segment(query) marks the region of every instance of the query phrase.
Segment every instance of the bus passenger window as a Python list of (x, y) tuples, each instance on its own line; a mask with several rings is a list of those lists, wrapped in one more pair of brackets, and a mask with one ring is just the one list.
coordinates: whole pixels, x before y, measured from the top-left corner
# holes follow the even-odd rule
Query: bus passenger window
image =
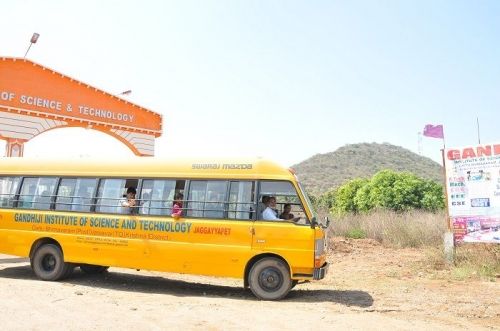
[(122, 202), (125, 200), (135, 200), (135, 198), (131, 199), (126, 196), (135, 191), (138, 184), (138, 179), (102, 179), (99, 185), (97, 199), (96, 211), (104, 213), (132, 214), (137, 211), (137, 207), (134, 202), (129, 205), (131, 206), (123, 206)]
[[(270, 210), (265, 211), (268, 206), (271, 209), (276, 218), (271, 218), (274, 219), (284, 219), (280, 216), (288, 216), (293, 215), (293, 220), (296, 221), (300, 219), (304, 220), (306, 216), (300, 200), (294, 187), (291, 182), (283, 181), (260, 181), (260, 200), (264, 201), (259, 206), (258, 219), (271, 219), (269, 216)], [(266, 217), (262, 214), (266, 211)]]
[(139, 213), (145, 215), (166, 215), (170, 216), (172, 212), (172, 208), (175, 195), (179, 193), (181, 194), (184, 192), (185, 180), (153, 180), (147, 179), (143, 181), (141, 195), (139, 201)]
[(55, 210), (77, 211), (90, 212), (92, 205), (92, 200), (96, 188), (97, 180), (95, 179), (85, 179), (63, 178), (60, 183), (56, 199), (56, 203)]
[(254, 182), (246, 181), (231, 181), (230, 184), (229, 198), (228, 211), (228, 219), (239, 219), (246, 220), (253, 219), (253, 215), (255, 210), (254, 191)]
[(57, 178), (43, 177), (37, 178), (25, 178), (22, 184), (21, 191), (19, 198), (19, 207), (23, 208), (32, 209), (49, 210), (51, 206), (52, 199), (57, 181)]
[(0, 177), (0, 207), (14, 207), (14, 201), (18, 186), (20, 181), (20, 177)]
[(227, 187), (227, 181), (191, 181), (189, 189), (189, 194), (187, 208), (187, 216), (195, 217), (216, 218), (224, 218), (225, 211), (225, 199)]

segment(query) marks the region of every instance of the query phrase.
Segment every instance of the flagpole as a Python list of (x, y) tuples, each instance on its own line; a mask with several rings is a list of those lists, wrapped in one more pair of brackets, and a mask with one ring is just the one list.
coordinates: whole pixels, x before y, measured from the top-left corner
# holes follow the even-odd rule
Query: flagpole
[[(442, 153), (442, 157), (443, 175), (445, 202), (445, 214), (446, 226), (447, 230), (444, 234), (443, 238), (444, 252), (445, 262), (449, 264), (449, 265), (453, 264), (455, 252), (454, 234), (452, 229), (451, 220), (449, 212), (448, 189), (447, 175), (446, 168), (445, 155), (445, 151), (443, 148)], [(443, 142), (444, 144), (444, 137)]]
[(445, 197), (445, 215), (447, 226), (448, 231), (451, 231), (451, 226), (449, 218), (448, 201), (448, 193), (447, 176), (445, 158), (445, 152), (444, 148), (441, 152), (442, 156), (443, 177), (444, 181), (443, 182)]
[(454, 255), (454, 237), (449, 210), (448, 191), (448, 182), (446, 168), (445, 151), (446, 147), (444, 131), (444, 125), (433, 125), (429, 124), (424, 127), (423, 135), (434, 138), (441, 138), (443, 143), (443, 149), (441, 150), (442, 158), (442, 165), (444, 190), (445, 202), (445, 209), (446, 231), (443, 237), (444, 251), (444, 255), (446, 263), (451, 264), (453, 263)]

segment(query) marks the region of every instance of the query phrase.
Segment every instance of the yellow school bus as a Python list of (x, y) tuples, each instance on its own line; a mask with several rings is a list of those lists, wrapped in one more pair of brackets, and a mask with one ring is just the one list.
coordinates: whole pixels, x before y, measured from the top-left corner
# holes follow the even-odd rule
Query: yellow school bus
[(49, 161), (3, 158), (0, 162), (0, 253), (30, 258), (31, 266), (38, 279), (54, 281), (66, 278), (78, 267), (85, 273), (103, 273), (109, 266), (190, 274), (240, 278), (260, 300), (276, 300), (285, 297), (294, 285), (302, 281), (323, 279), (327, 271), (325, 234), (328, 220), (318, 220), (309, 200), (293, 172), (266, 160), (168, 161), (149, 159), (129, 159), (118, 162), (82, 160), (64, 161)]

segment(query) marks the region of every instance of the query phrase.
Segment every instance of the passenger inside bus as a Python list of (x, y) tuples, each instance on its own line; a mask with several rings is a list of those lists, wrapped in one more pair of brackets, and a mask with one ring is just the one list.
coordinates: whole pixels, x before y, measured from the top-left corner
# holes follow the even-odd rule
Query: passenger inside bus
[(294, 214), (291, 213), (291, 205), (290, 203), (286, 203), (285, 205), (284, 203), (283, 211), (280, 215), (280, 219), (289, 220), (294, 218)]
[(265, 220), (280, 220), (277, 216), (276, 205), (276, 198), (272, 196), (264, 196), (262, 199), (263, 204), (265, 205), (265, 209), (262, 213), (262, 218)]
[(133, 214), (137, 212), (136, 202), (135, 198), (136, 194), (136, 189), (133, 187), (129, 187), (127, 190), (127, 194), (122, 197), (124, 198), (120, 199), (119, 203), (121, 207), (121, 213), (124, 214)]
[[(300, 217), (294, 217), (294, 215), (289, 212), (288, 212), (288, 216), (284, 215), (285, 211), (278, 217), (278, 213), (276, 209), (276, 197), (272, 196), (271, 196), (266, 199), (263, 198), (263, 202), (266, 203), (266, 207), (262, 213), (262, 219), (267, 220), (290, 220), (294, 222), (300, 221)], [(289, 205), (289, 211), (291, 210), (291, 204), (287, 204), (284, 206)], [(286, 218), (282, 217), (283, 215), (290, 218)], [(292, 217), (289, 216), (291, 215)]]
[(175, 197), (174, 198), (172, 212), (171, 216), (176, 219), (178, 219), (181, 217), (182, 213), (182, 206), (183, 194), (181, 193), (176, 193)]

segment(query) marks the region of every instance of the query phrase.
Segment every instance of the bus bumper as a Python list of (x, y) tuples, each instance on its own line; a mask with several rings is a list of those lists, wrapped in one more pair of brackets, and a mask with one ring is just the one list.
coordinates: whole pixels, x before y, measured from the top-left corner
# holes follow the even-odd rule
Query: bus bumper
[(329, 265), (327, 262), (325, 262), (322, 267), (314, 269), (313, 279), (316, 280), (320, 280), (324, 278), (328, 271)]

